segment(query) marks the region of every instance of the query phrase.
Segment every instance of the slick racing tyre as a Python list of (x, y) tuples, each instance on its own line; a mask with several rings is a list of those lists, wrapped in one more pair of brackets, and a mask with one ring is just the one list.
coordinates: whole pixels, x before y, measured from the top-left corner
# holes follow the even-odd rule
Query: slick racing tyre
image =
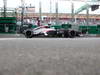
[(25, 36), (27, 38), (32, 38), (32, 32), (30, 31), (26, 31)]

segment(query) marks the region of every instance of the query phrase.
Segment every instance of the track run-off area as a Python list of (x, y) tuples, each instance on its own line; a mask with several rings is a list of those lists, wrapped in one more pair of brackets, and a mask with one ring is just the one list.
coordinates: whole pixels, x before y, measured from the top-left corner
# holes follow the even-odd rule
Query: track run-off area
[(94, 38), (88, 37), (90, 38), (30, 38), (32, 39), (28, 38), (0, 38), (0, 75), (100, 75), (100, 38)]

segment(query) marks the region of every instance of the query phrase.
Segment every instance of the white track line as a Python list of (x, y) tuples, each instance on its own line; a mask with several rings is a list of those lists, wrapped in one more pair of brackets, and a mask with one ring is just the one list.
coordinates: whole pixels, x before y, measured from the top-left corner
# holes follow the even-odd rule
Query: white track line
[(0, 38), (0, 42), (2, 40), (100, 40), (100, 38)]

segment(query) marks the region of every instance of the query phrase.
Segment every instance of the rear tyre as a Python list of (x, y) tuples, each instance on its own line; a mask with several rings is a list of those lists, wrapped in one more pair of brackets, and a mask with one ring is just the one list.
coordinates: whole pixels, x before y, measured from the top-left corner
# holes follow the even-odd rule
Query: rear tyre
[(69, 36), (70, 38), (74, 38), (76, 36), (76, 32), (73, 30), (69, 32)]
[(25, 36), (27, 38), (32, 38), (32, 32), (30, 31), (26, 31)]

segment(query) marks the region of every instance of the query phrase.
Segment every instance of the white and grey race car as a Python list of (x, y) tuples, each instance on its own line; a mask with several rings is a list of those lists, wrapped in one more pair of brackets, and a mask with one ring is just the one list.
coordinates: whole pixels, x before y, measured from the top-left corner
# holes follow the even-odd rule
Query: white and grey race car
[(56, 30), (54, 28), (50, 28), (47, 26), (40, 26), (38, 27), (37, 27), (33, 29), (28, 29), (24, 31), (24, 33), (27, 38), (31, 38), (35, 36), (55, 36), (56, 34)]

